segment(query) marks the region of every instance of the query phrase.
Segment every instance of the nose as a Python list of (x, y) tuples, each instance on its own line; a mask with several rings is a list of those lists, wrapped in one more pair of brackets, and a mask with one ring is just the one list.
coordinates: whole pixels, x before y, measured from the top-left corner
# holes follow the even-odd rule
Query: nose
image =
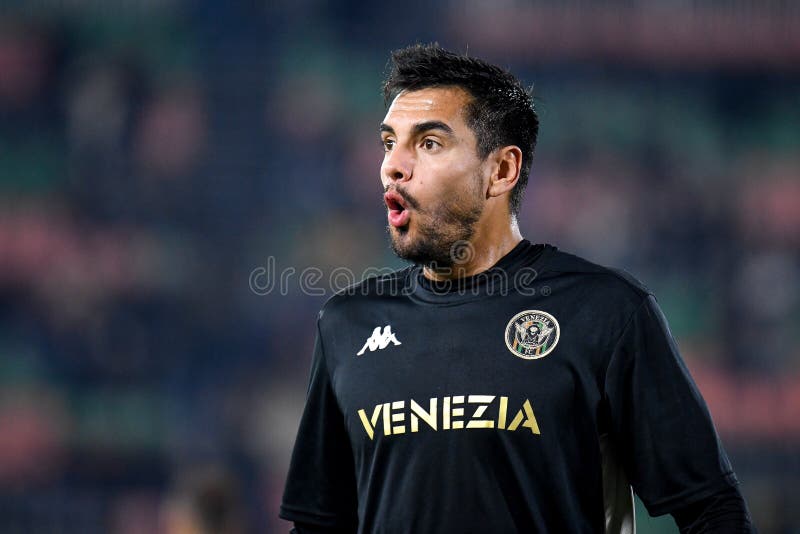
[(406, 181), (411, 178), (413, 170), (413, 158), (408, 152), (399, 147), (398, 146), (386, 153), (381, 169), (384, 182), (389, 183), (395, 181)]

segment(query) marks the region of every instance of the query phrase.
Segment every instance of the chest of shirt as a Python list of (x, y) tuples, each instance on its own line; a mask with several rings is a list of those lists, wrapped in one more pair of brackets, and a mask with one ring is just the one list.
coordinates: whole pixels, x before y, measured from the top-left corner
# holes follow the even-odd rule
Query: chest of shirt
[(601, 395), (602, 362), (608, 359), (590, 329), (603, 326), (587, 324), (587, 317), (553, 299), (535, 299), (519, 296), (507, 296), (449, 307), (420, 306), (407, 301), (392, 306), (374, 307), (367, 312), (351, 314), (336, 337), (336, 344), (326, 344), (326, 358), (335, 362), (331, 369), (332, 386), (351, 434), (370, 441), (420, 432), (476, 431), (528, 432), (539, 435), (545, 429), (563, 428), (565, 420), (593, 422)]

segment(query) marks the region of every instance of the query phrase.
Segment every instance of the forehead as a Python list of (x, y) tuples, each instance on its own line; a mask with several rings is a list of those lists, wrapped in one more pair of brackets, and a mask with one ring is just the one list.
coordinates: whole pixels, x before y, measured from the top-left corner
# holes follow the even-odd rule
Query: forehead
[(465, 106), (472, 100), (471, 96), (464, 90), (458, 87), (433, 87), (417, 90), (403, 91), (396, 96), (387, 112), (384, 123), (393, 127), (402, 126), (403, 122), (414, 123), (425, 121), (436, 120), (446, 122), (452, 126), (465, 125), (463, 118)]

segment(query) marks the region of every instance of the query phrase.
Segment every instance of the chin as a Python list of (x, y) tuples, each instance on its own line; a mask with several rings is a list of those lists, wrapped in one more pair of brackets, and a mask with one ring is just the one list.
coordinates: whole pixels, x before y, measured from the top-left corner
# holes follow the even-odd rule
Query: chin
[(408, 227), (403, 227), (399, 228), (391, 227), (390, 232), (390, 236), (391, 248), (397, 256), (406, 261), (417, 264), (442, 267), (449, 267), (451, 263), (448, 253), (442, 254), (438, 243), (431, 242), (413, 232), (409, 232)]
[(401, 249), (408, 248), (413, 244), (408, 226), (398, 228), (390, 225), (388, 228), (389, 238), (394, 248), (399, 248)]
[(409, 256), (416, 248), (416, 244), (408, 225), (401, 227), (394, 227), (390, 225), (388, 228), (389, 237), (392, 248), (397, 255), (403, 259), (410, 260)]

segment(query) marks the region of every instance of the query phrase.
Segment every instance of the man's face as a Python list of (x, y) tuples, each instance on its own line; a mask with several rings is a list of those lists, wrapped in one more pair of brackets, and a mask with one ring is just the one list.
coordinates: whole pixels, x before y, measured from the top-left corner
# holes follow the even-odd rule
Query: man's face
[(472, 98), (460, 88), (443, 87), (401, 92), (392, 103), (381, 126), (381, 136), (386, 153), (381, 168), (381, 181), (386, 193), (384, 198), (388, 209), (389, 232), (393, 250), (401, 258), (432, 267), (450, 267), (454, 263), (451, 252), (454, 244), (472, 239), (486, 200), (484, 188), (484, 164), (478, 157), (475, 135), (465, 122), (464, 109)]

